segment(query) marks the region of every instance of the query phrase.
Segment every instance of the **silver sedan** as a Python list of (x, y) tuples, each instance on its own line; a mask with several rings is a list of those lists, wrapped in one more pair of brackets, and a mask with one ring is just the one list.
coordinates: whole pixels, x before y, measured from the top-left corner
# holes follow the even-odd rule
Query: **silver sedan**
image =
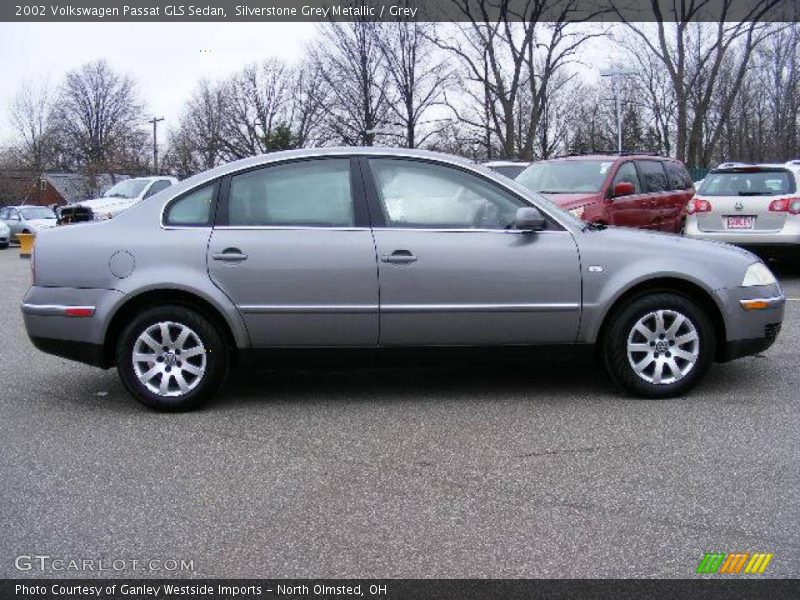
[(128, 390), (145, 405), (166, 411), (197, 406), (220, 389), (229, 367), (249, 361), (268, 366), (310, 363), (318, 357), (361, 366), (376, 359), (428, 358), (485, 352), (518, 357), (559, 349), (593, 349), (617, 385), (640, 397), (661, 398), (687, 393), (714, 363), (762, 351), (773, 343), (783, 320), (784, 296), (770, 270), (752, 254), (736, 248), (669, 235), (587, 225), (515, 182), (461, 159), (441, 154), (397, 149), (338, 148), (275, 153), (231, 163), (196, 176), (139, 203), (114, 219), (42, 231), (35, 246), (33, 284), (21, 305), (28, 334), (40, 350), (106, 368), (115, 366)]

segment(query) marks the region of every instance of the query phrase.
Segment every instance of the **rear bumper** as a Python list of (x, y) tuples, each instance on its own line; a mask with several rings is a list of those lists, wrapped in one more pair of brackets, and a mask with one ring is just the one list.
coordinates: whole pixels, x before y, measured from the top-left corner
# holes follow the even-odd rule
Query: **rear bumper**
[(794, 222), (786, 223), (781, 230), (760, 232), (756, 230), (737, 231), (733, 230), (705, 231), (700, 229), (696, 219), (688, 217), (686, 222), (685, 235), (692, 238), (727, 243), (748, 248), (762, 247), (766, 249), (783, 247), (800, 249), (800, 227), (796, 226)]
[(96, 366), (107, 367), (106, 361), (103, 355), (106, 329), (109, 317), (113, 313), (113, 309), (123, 298), (122, 293), (112, 290), (101, 289), (51, 288), (34, 286), (29, 289), (21, 305), (25, 327), (29, 337), (36, 347), (45, 352), (73, 360)]
[(102, 345), (85, 342), (79, 342), (33, 336), (30, 338), (35, 347), (43, 352), (89, 365), (106, 369), (112, 366), (106, 356), (106, 354)]

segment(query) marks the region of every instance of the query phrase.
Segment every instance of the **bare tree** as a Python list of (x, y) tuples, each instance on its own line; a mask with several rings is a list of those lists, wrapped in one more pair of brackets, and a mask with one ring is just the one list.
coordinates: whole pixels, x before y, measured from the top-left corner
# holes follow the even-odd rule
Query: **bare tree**
[[(663, 63), (668, 72), (675, 96), (676, 128), (676, 151), (679, 158), (692, 165), (707, 165), (723, 131), (722, 124), (726, 122), (745, 77), (754, 51), (769, 35), (774, 28), (765, 20), (784, 0), (755, 0), (749, 4), (747, 13), (735, 21), (731, 20), (732, 4), (729, 0), (713, 4), (708, 0), (686, 0), (673, 4), (674, 14), (664, 15), (660, 0), (650, 0), (650, 6), (656, 22), (652, 24), (628, 23), (624, 11), (616, 10), (619, 16), (639, 40), (639, 48), (650, 53)], [(731, 74), (731, 84), (723, 97), (720, 93), (718, 84), (722, 74)], [(716, 123), (707, 130), (709, 111), (716, 102), (719, 118)], [(698, 23), (701, 17), (706, 18), (711, 10), (715, 10), (716, 23)]]
[(20, 145), (20, 154), (18, 158), (27, 166), (37, 172), (44, 170), (53, 160), (54, 125), (53, 120), (54, 96), (49, 84), (46, 80), (37, 84), (26, 80), (10, 105), (10, 121), (17, 135)]
[(76, 164), (90, 172), (96, 172), (141, 169), (146, 155), (147, 133), (142, 129), (143, 117), (143, 107), (138, 97), (133, 79), (117, 73), (103, 60), (88, 63), (77, 69), (67, 73), (60, 92), (56, 114), (59, 133), (63, 140), (62, 150), (71, 153)]
[(313, 61), (306, 60), (294, 69), (289, 97), (289, 120), (297, 147), (319, 146), (325, 143), (324, 126), (323, 120), (328, 102), (329, 91), (324, 80), (321, 66)]
[(331, 22), (320, 26), (320, 46), (312, 50), (312, 57), (326, 86), (330, 110), (327, 126), (336, 140), (347, 145), (360, 145), (371, 146), (375, 143), (376, 130), (386, 124), (389, 111), (388, 89), (389, 77), (378, 39), (378, 23), (362, 20), (350, 22)]
[(226, 90), (224, 84), (215, 84), (203, 79), (187, 102), (177, 128), (170, 131), (167, 151), (163, 163), (167, 169), (183, 177), (221, 164), (224, 156), (223, 131), (223, 123), (226, 107)]
[(441, 125), (437, 128), (428, 127), (425, 132), (420, 129), (426, 124), (422, 119), (434, 106), (443, 103), (444, 86), (448, 80), (450, 74), (432, 41), (435, 34), (434, 24), (412, 21), (399, 20), (380, 25), (378, 41), (386, 66), (393, 89), (392, 100), (389, 104), (389, 109), (392, 116), (403, 129), (405, 147), (414, 148), (423, 144), (442, 127), (443, 120), (437, 121)]
[(287, 94), (291, 80), (290, 70), (281, 61), (270, 59), (258, 64), (249, 65), (229, 80), (225, 86), (225, 105), (222, 122), (221, 139), (227, 158), (232, 160), (260, 154), (268, 151), (269, 139), (279, 126), (288, 126), (289, 120)]
[(488, 148), (491, 154), (491, 136), (497, 137), (501, 156), (532, 158), (540, 121), (552, 91), (551, 84), (555, 75), (567, 65), (586, 41), (595, 35), (579, 27), (572, 21), (587, 16), (578, 12), (582, 5), (576, 0), (522, 0), (515, 3), (508, 0), (451, 0), (466, 21), (459, 29), (459, 35), (438, 39), (438, 45), (458, 59), (462, 67), (468, 106), (463, 108), (451, 100), (450, 105), (460, 121), (474, 127), (484, 129)]

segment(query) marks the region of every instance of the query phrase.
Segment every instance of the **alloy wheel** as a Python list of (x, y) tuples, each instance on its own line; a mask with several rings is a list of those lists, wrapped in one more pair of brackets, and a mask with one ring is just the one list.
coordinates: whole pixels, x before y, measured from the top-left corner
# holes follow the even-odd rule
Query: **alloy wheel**
[(699, 358), (700, 352), (700, 337), (694, 324), (686, 315), (674, 310), (657, 310), (644, 315), (632, 327), (627, 340), (627, 354), (629, 363), (638, 377), (649, 383), (660, 385), (672, 384), (682, 379), (693, 369)]
[(182, 396), (192, 391), (200, 382), (205, 374), (207, 362), (207, 351), (201, 339), (195, 331), (183, 324), (170, 321), (162, 321), (149, 326), (138, 337), (134, 344), (132, 359), (134, 371), (139, 381), (153, 393), (163, 397), (171, 397)]

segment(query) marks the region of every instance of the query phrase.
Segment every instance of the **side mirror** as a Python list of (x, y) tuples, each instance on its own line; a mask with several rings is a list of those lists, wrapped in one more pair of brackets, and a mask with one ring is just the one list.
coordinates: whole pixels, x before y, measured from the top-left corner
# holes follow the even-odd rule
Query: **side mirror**
[(524, 207), (517, 210), (515, 221), (515, 229), (525, 231), (540, 231), (544, 229), (546, 225), (546, 220), (540, 211), (534, 207)]
[(619, 197), (631, 195), (635, 193), (635, 188), (633, 183), (624, 181), (616, 184), (613, 189), (613, 197)]

